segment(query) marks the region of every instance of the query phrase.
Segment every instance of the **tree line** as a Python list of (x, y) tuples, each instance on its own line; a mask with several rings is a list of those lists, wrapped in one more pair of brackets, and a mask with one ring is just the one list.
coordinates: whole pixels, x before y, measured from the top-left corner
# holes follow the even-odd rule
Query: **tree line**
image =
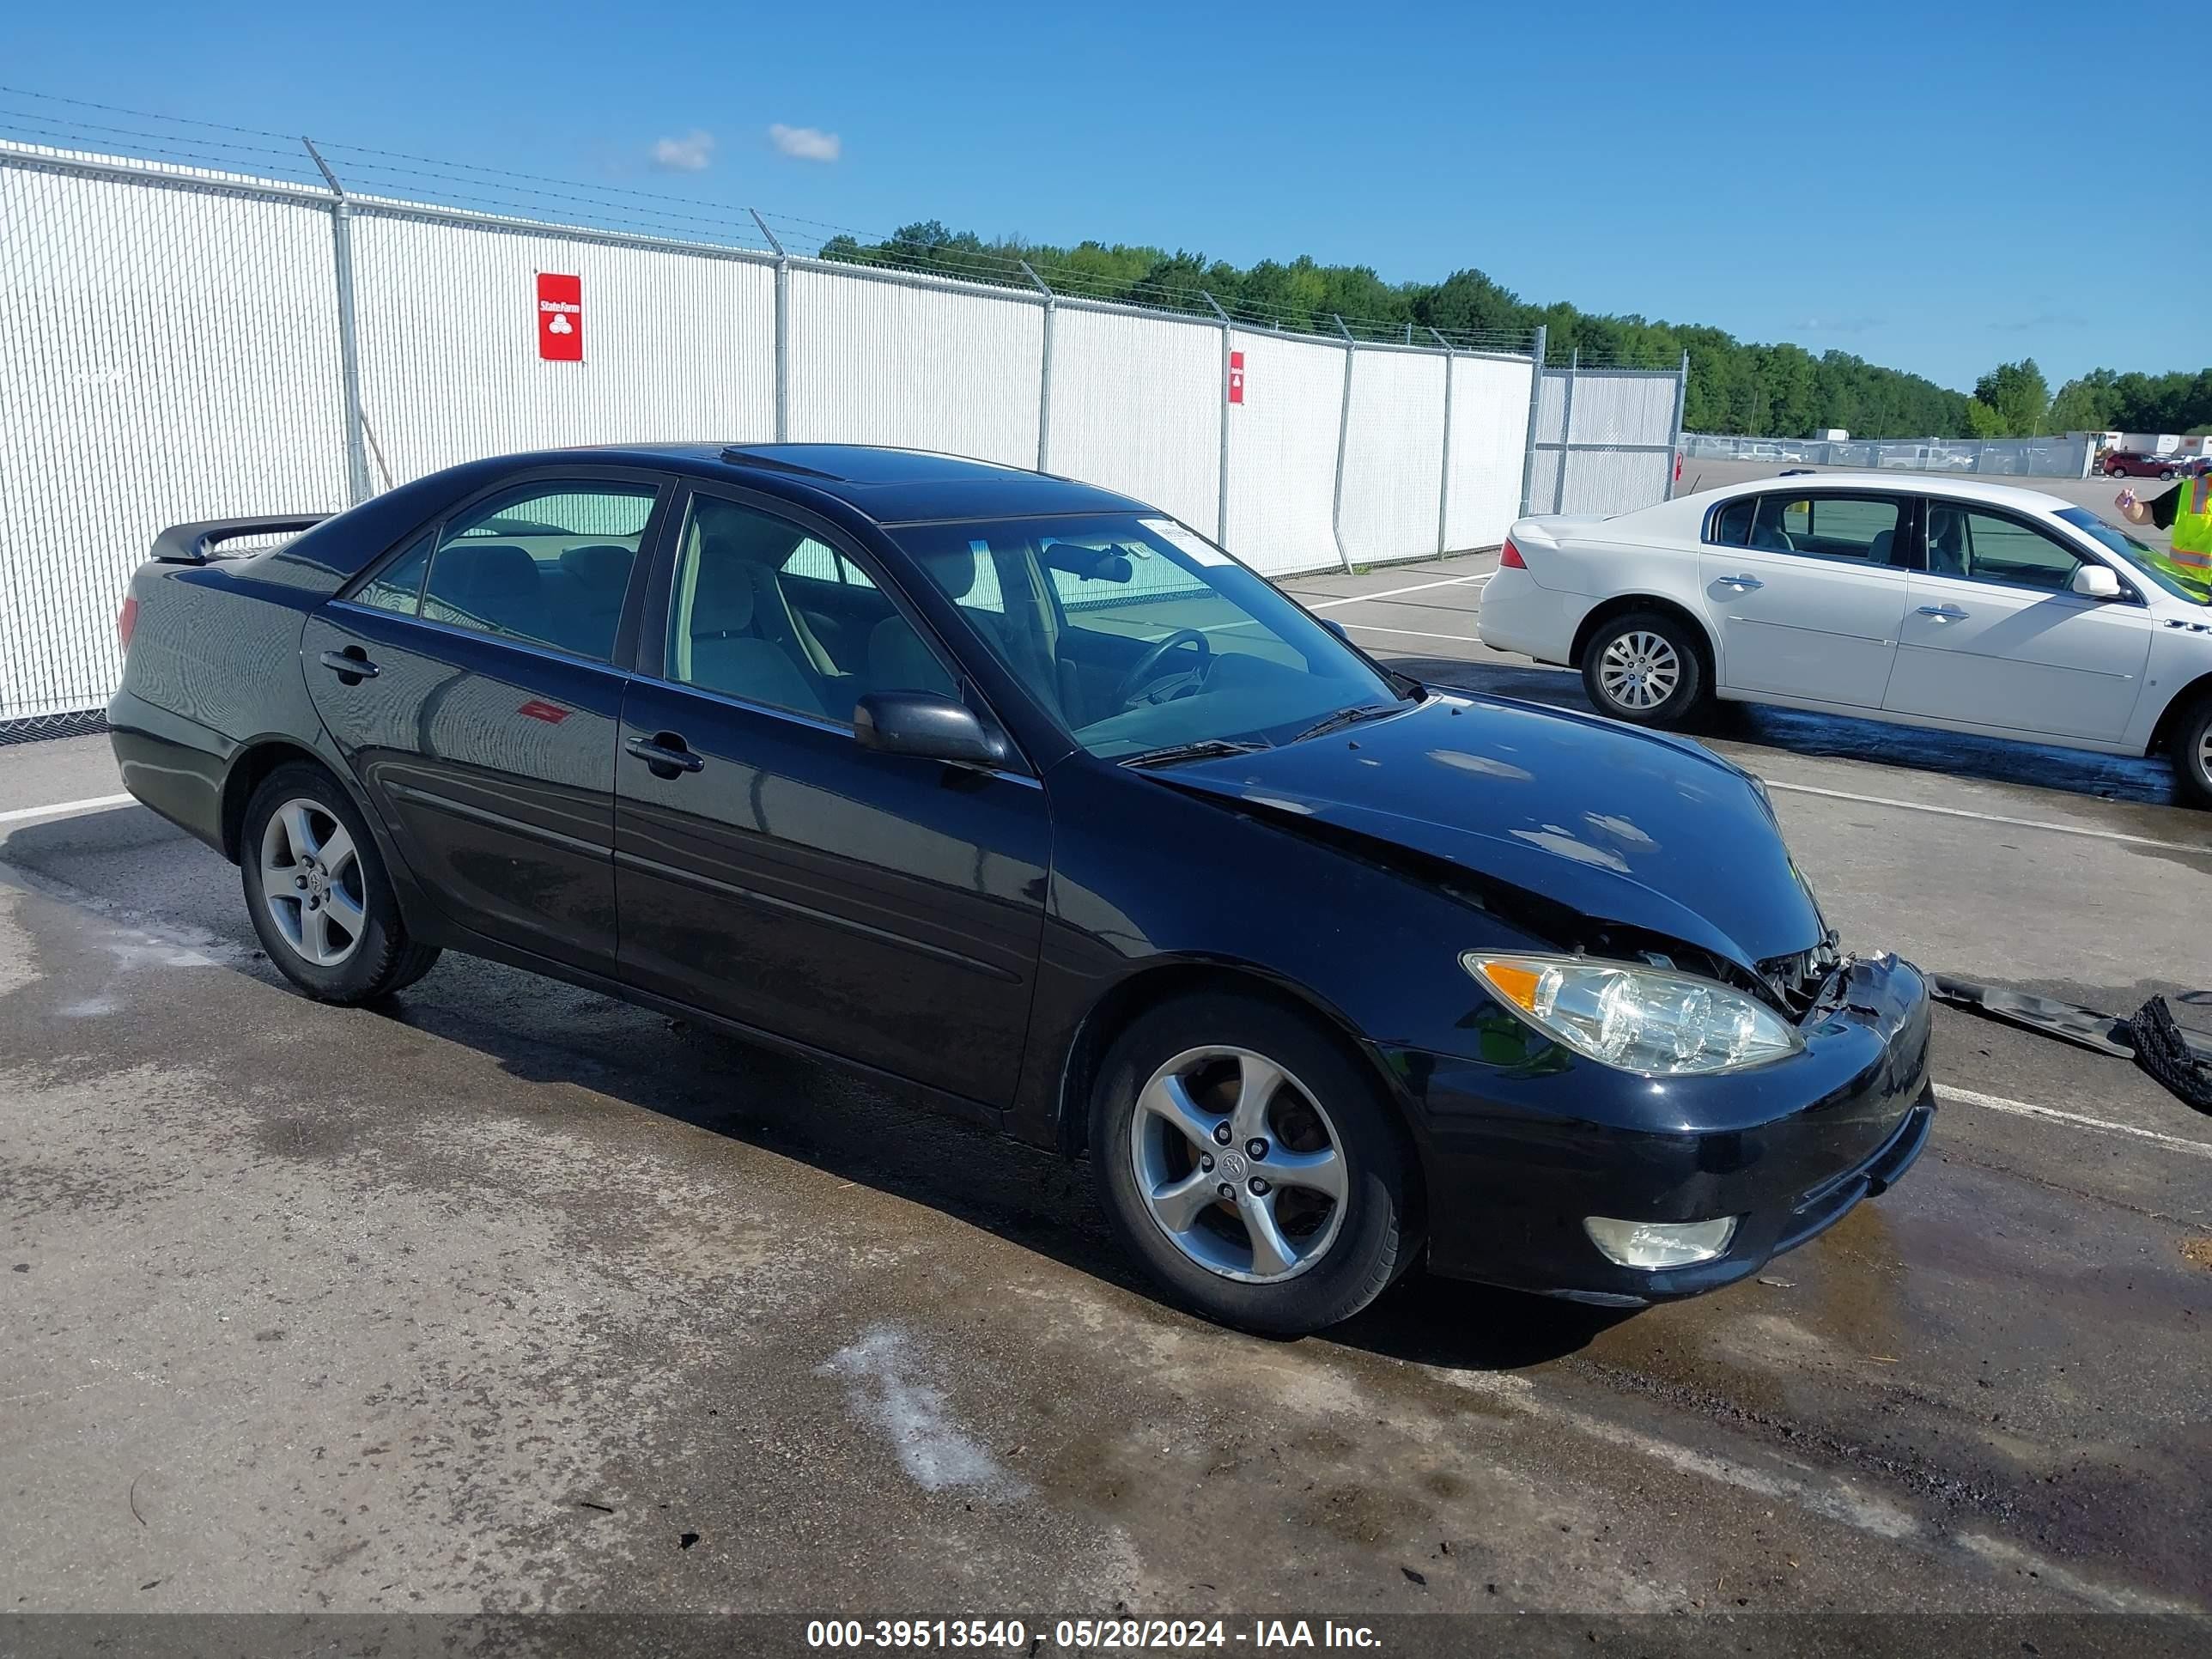
[(1522, 349), (1538, 325), (1547, 329), (1547, 361), (1670, 370), (1689, 354), (1683, 425), (1692, 432), (1803, 437), (1834, 427), (1866, 437), (1997, 437), (2102, 428), (2182, 432), (2212, 422), (2212, 370), (2151, 376), (2100, 369), (2063, 386), (2054, 398), (2033, 359), (1993, 369), (1970, 395), (1837, 349), (1816, 355), (1794, 344), (1744, 343), (1721, 329), (1587, 313), (1564, 302), (1537, 306), (1470, 268), (1436, 283), (1387, 283), (1369, 266), (1320, 264), (1309, 257), (1239, 266), (1192, 252), (1091, 241), (1064, 247), (952, 231), (935, 220), (910, 224), (872, 245), (842, 234), (822, 245), (823, 258), (995, 281), (1018, 280), (1024, 261), (1059, 292), (1212, 316), (1207, 295), (1242, 325), (1330, 335), (1340, 315), (1363, 338), (1396, 338), (1434, 327), (1455, 343)]

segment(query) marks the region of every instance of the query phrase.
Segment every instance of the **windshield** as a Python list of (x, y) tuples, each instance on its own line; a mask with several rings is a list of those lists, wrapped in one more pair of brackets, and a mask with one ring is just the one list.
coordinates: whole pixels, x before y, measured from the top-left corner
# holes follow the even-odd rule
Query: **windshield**
[(1267, 582), (1189, 530), (1164, 518), (1112, 514), (909, 526), (890, 532), (929, 579), (966, 612), (996, 656), (1087, 751), (1115, 760), (1188, 744), (1288, 742), (1332, 714), (1399, 706), (1408, 683), (1394, 684)]
[(2154, 548), (2124, 532), (2090, 510), (2078, 507), (2061, 509), (2056, 516), (2084, 532), (2124, 560), (2134, 569), (2172, 595), (2202, 605), (2212, 605), (2212, 586), (2184, 578)]

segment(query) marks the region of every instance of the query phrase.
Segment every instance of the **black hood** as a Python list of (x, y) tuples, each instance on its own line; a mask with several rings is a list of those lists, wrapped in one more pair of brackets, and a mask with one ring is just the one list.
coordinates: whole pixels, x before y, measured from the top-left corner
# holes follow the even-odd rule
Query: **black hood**
[(1825, 923), (1788, 853), (1767, 803), (1749, 775), (1695, 744), (1596, 718), (1508, 699), (1442, 696), (1407, 711), (1301, 743), (1158, 771), (1158, 780), (1250, 806), (1285, 823), (1315, 822), (1443, 860), (1598, 921), (1682, 941), (1754, 969), (1758, 962), (1810, 950), (1824, 939)]

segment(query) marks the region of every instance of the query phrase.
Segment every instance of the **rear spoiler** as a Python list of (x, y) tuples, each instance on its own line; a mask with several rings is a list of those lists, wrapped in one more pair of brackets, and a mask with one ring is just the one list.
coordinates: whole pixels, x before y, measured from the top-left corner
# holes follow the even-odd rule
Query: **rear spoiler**
[(209, 563), (219, 542), (248, 537), (302, 532), (325, 520), (330, 514), (273, 515), (221, 520), (173, 526), (161, 532), (154, 542), (150, 557), (161, 562), (197, 564)]

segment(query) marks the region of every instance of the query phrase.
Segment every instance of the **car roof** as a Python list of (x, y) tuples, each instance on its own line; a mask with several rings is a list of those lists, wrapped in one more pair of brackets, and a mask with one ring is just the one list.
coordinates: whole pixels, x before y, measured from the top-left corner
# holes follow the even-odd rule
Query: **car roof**
[(1799, 490), (1839, 488), (1945, 496), (1954, 499), (2045, 512), (2075, 507), (2080, 504), (2050, 493), (2015, 486), (1951, 477), (1941, 474), (1892, 471), (1813, 471), (1787, 478), (1755, 479), (1716, 488), (1703, 494), (1716, 500), (1777, 489)]
[(1143, 501), (1072, 479), (988, 461), (911, 448), (826, 443), (706, 443), (631, 446), (562, 451), (564, 457), (659, 465), (697, 477), (743, 483), (795, 500), (830, 497), (881, 525), (1066, 514), (1152, 512)]

